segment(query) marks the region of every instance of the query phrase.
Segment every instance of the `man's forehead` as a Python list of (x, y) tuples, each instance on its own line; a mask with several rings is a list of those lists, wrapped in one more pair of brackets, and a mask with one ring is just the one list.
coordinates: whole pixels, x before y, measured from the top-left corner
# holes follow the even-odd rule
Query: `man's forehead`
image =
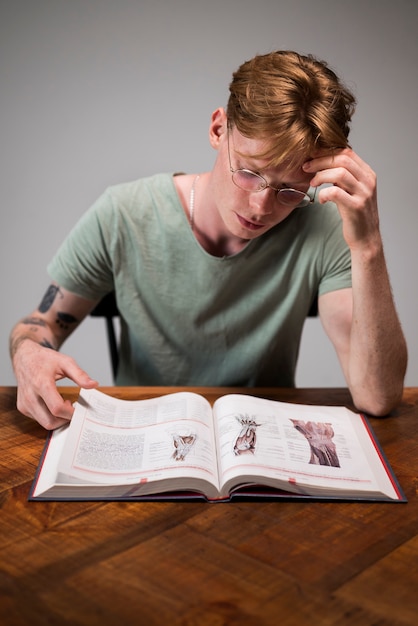
[(236, 129), (233, 138), (233, 148), (237, 156), (245, 162), (245, 167), (252, 170), (262, 172), (269, 170), (275, 170), (278, 172), (293, 175), (299, 172), (299, 174), (303, 173), (302, 167), (303, 163), (312, 159), (315, 155), (301, 153), (297, 159), (298, 165), (296, 165), (293, 159), (289, 157), (282, 159), (280, 154), (280, 150), (277, 149), (276, 155), (272, 154), (272, 144), (271, 139), (265, 138), (252, 138), (241, 135)]
[(303, 163), (313, 158), (311, 155), (300, 159), (300, 165), (296, 166), (291, 164), (290, 160), (285, 160), (280, 163), (280, 156), (277, 157), (278, 165), (272, 164), (272, 159), (264, 157), (263, 154), (267, 152), (271, 146), (267, 140), (254, 139), (240, 136), (243, 138), (238, 139), (235, 145), (235, 137), (233, 146), (235, 154), (240, 161), (237, 165), (268, 177), (274, 180), (289, 184), (305, 184), (311, 177), (311, 175), (307, 175), (302, 168)]

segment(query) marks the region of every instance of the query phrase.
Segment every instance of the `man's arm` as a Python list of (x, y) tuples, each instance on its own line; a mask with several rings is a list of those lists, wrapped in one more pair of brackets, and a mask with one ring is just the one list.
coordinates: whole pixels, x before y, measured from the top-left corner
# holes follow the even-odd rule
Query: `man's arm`
[(89, 388), (97, 386), (97, 382), (92, 380), (77, 364), (73, 359), (58, 352), (63, 343), (94, 306), (95, 302), (83, 299), (52, 283), (48, 289), (38, 308), (29, 316), (17, 323), (10, 334), (10, 353), (18, 387), (17, 406), (20, 412), (35, 419), (47, 429), (54, 429), (72, 418), (73, 410), (70, 401), (64, 401), (56, 388), (56, 381), (67, 377), (79, 386)]
[(343, 235), (350, 249), (352, 266), (352, 288), (325, 294), (319, 298), (319, 312), (324, 328), (334, 345), (355, 404), (359, 409), (374, 415), (386, 415), (401, 399), (407, 362), (407, 350), (405, 340), (394, 304), (383, 248), (379, 226), (375, 173), (350, 149), (342, 151), (334, 157), (320, 157), (306, 164), (305, 169), (317, 172), (311, 182), (314, 186), (332, 182), (332, 186), (319, 190), (320, 202), (331, 201), (336, 202), (343, 221)]
[(401, 400), (406, 364), (406, 347), (396, 314), (392, 317), (394, 311), (389, 304), (385, 311), (379, 310), (377, 316), (373, 315), (374, 306), (381, 300), (370, 295), (371, 304), (364, 301), (356, 308), (353, 301), (353, 289), (345, 289), (321, 295), (318, 304), (321, 321), (336, 350), (340, 363), (354, 402), (358, 409), (377, 416), (388, 414)]

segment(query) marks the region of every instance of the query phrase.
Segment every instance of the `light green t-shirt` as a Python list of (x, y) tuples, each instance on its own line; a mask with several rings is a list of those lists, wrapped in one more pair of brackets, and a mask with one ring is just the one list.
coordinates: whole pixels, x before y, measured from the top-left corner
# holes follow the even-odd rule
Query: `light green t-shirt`
[(316, 205), (297, 209), (279, 225), (252, 241), (238, 254), (227, 257), (213, 257), (204, 250), (195, 239), (177, 194), (171, 174), (159, 174), (152, 177), (110, 187), (81, 219), (63, 243), (48, 268), (51, 278), (67, 289), (89, 299), (101, 298), (107, 292), (115, 290), (121, 317), (121, 349), (117, 385), (293, 386), (302, 328), (308, 311), (315, 295), (351, 286), (350, 253), (342, 237), (341, 220), (334, 204)]

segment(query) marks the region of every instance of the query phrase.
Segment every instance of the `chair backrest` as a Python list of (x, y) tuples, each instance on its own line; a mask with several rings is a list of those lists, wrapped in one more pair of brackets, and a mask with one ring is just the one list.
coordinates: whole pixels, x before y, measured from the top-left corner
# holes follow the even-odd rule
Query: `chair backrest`
[(318, 315), (318, 295), (317, 293), (312, 303), (308, 313), (308, 317), (317, 317)]
[(107, 332), (108, 343), (111, 361), (113, 378), (115, 381), (118, 368), (119, 360), (118, 342), (116, 336), (116, 331), (114, 322), (114, 318), (119, 317), (119, 312), (116, 301), (115, 295), (112, 291), (104, 297), (89, 314), (94, 317), (101, 317), (105, 319)]

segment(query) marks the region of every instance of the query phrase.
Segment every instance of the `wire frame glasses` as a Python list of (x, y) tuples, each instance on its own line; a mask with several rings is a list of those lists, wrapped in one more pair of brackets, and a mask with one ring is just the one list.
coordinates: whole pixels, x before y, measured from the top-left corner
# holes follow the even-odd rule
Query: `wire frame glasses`
[(276, 193), (276, 197), (279, 202), (287, 206), (294, 207), (303, 207), (315, 202), (315, 189), (312, 189), (311, 194), (291, 188), (277, 188), (271, 185), (262, 175), (245, 168), (240, 168), (234, 169), (232, 166), (230, 152), (229, 129), (227, 133), (227, 138), (229, 165), (233, 183), (242, 190), (249, 192), (260, 192), (268, 188), (273, 189)]

